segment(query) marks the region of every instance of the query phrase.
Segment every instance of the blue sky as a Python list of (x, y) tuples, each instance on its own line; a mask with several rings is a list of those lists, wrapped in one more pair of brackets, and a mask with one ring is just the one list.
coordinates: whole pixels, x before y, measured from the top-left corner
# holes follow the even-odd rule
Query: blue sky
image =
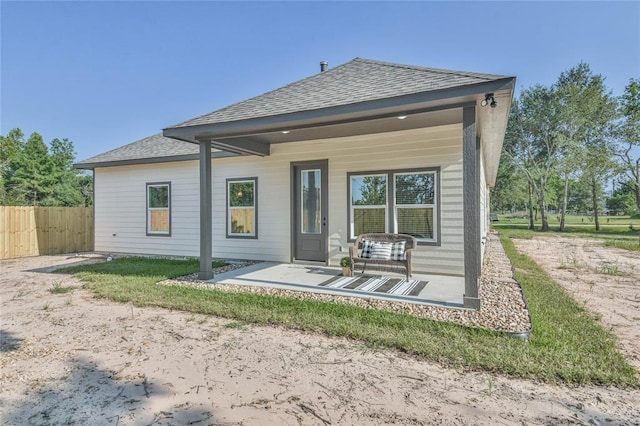
[(166, 127), (262, 93), (318, 72), (320, 60), (328, 60), (330, 68), (358, 57), (409, 64), (517, 76), (517, 90), (536, 84), (552, 84), (561, 72), (584, 61), (604, 77), (615, 95), (621, 94), (629, 79), (640, 77), (640, 2), (189, 2), (0, 2), (1, 27), (0, 134), (19, 126), (26, 134), (37, 131), (49, 142), (55, 137), (72, 139), (80, 160), (154, 134)]

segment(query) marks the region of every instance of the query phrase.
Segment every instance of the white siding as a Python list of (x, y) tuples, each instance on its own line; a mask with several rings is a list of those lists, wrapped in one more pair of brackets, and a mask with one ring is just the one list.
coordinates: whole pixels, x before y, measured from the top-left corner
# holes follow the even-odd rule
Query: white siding
[[(199, 256), (199, 204), (198, 163), (194, 161), (178, 162), (143, 165), (96, 168), (94, 173), (95, 185), (95, 251), (147, 254)], [(146, 183), (171, 181), (171, 236), (146, 236)]]
[[(462, 125), (450, 125), (409, 131), (272, 145), (269, 157), (240, 157), (213, 160), (213, 253), (215, 257), (281, 261), (291, 261), (291, 231), (290, 170), (291, 162), (328, 159), (329, 169), (329, 239), (330, 263), (336, 265), (341, 257), (347, 255), (347, 208), (347, 172), (428, 167), (440, 167), (441, 246), (420, 246), (414, 264), (414, 271), (459, 275), (463, 275), (462, 150)], [(168, 254), (197, 256), (199, 249), (198, 167), (195, 161), (186, 162), (104, 168), (96, 170), (96, 250), (103, 251)], [(258, 239), (232, 239), (225, 236), (226, 217), (225, 198), (226, 178), (258, 177)], [(145, 183), (152, 181), (172, 181), (172, 237), (145, 237)]]

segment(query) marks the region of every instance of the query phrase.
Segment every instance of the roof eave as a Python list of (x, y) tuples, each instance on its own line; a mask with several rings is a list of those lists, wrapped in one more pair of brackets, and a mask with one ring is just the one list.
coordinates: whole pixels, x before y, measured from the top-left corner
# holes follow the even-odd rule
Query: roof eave
[(197, 143), (197, 139), (203, 137), (212, 139), (254, 135), (264, 133), (290, 130), (308, 127), (329, 125), (344, 122), (367, 119), (387, 114), (410, 113), (412, 108), (423, 110), (430, 107), (436, 109), (444, 109), (459, 106), (460, 102), (474, 100), (478, 94), (508, 90), (512, 92), (515, 86), (515, 77), (507, 77), (497, 80), (439, 90), (430, 91), (326, 108), (242, 120), (214, 123), (176, 126), (163, 129), (163, 135), (170, 138)]
[[(494, 187), (496, 182), (505, 134), (508, 123), (509, 116), (513, 99), (516, 78), (512, 77), (513, 84), (511, 88), (507, 91), (508, 95), (506, 98), (507, 102), (501, 108), (502, 113), (498, 118), (493, 127), (487, 131), (483, 131), (484, 161), (485, 165), (484, 169), (486, 182), (489, 187)], [(505, 97), (501, 97), (501, 103), (505, 101)]]
[[(119, 160), (90, 162), (81, 162), (73, 164), (73, 169), (90, 170), (101, 167), (108, 167), (134, 165), (147, 164), (182, 161), (199, 160), (199, 154), (183, 154), (185, 155), (180, 155), (157, 157), (148, 157), (144, 158)], [(222, 158), (236, 156), (238, 154), (222, 151), (214, 151), (212, 154), (212, 158)]]

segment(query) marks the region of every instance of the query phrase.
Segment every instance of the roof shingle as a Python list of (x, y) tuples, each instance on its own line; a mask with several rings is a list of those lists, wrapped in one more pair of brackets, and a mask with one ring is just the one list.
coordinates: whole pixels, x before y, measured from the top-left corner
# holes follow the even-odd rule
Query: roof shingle
[(161, 134), (156, 134), (131, 143), (76, 163), (78, 165), (96, 163), (123, 161), (153, 158), (170, 157), (184, 155), (197, 155), (199, 151), (199, 147), (195, 144), (172, 139), (165, 137)]
[(219, 123), (305, 111), (351, 104), (399, 96), (488, 82), (509, 77), (500, 75), (456, 71), (389, 63), (360, 58), (356, 58), (349, 62), (287, 85), (283, 87), (181, 123), (171, 127), (176, 128)]

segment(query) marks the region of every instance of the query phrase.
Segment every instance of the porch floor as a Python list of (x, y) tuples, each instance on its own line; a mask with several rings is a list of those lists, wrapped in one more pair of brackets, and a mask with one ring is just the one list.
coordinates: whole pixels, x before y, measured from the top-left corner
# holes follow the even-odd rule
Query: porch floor
[[(303, 264), (298, 264), (263, 262), (217, 275), (210, 282), (221, 284), (235, 284), (260, 287), (269, 287), (289, 290), (358, 297), (400, 301), (413, 303), (455, 307), (459, 308), (463, 306), (464, 282), (464, 277), (420, 274), (414, 273), (412, 279), (427, 282), (426, 286), (415, 296), (408, 296), (366, 291), (324, 287), (319, 285), (341, 274), (341, 268)], [(404, 278), (404, 275), (386, 271), (366, 270), (365, 275), (390, 277), (395, 278)]]

